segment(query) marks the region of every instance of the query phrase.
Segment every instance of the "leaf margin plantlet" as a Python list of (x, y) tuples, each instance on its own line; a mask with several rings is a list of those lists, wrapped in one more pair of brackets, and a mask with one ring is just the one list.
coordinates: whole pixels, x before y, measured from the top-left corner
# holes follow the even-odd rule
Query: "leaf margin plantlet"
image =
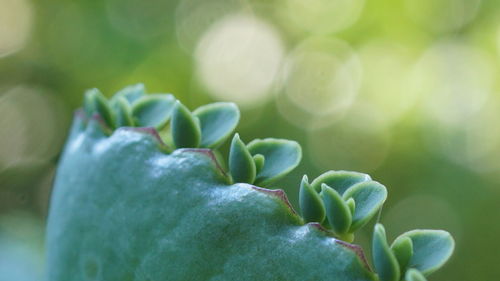
[[(246, 144), (240, 139), (239, 134), (235, 133), (231, 142), (228, 160), (228, 170), (223, 169), (226, 165), (217, 163), (223, 161), (217, 148), (232, 134), (241, 115), (235, 104), (221, 103), (199, 107), (192, 112), (184, 105), (173, 97), (173, 106), (165, 108), (163, 118), (161, 123), (149, 123), (153, 128), (143, 127), (143, 123), (128, 119), (129, 114), (134, 116), (133, 107), (138, 108), (150, 98), (142, 84), (137, 84), (120, 91), (109, 101), (95, 89), (85, 95), (83, 117), (75, 118), (75, 133), (100, 142), (99, 151), (105, 151), (107, 139), (115, 141), (121, 137), (126, 143), (130, 142), (147, 143), (150, 136), (158, 146), (155, 155), (169, 155), (160, 163), (170, 163), (171, 167), (189, 170), (189, 166), (181, 163), (192, 161), (206, 161), (207, 156), (214, 165), (217, 176), (217, 184), (235, 192), (232, 196), (254, 190), (262, 195), (251, 194), (258, 201), (240, 202), (236, 204), (265, 204), (260, 207), (267, 212), (260, 214), (264, 217), (274, 212), (276, 202), (288, 212), (272, 219), (276, 223), (286, 217), (290, 222), (296, 237), (302, 232), (317, 231), (323, 237), (322, 248), (340, 244), (356, 266), (364, 264), (362, 272), (367, 280), (375, 280), (360, 248), (343, 241), (352, 242), (355, 232), (372, 219), (381, 208), (387, 197), (387, 190), (385, 186), (371, 179), (369, 175), (356, 172), (342, 171), (329, 171), (317, 177), (310, 184), (307, 175), (302, 178), (299, 190), (299, 204), (301, 217), (294, 210), (282, 190), (271, 190), (253, 185), (269, 186), (297, 167), (302, 157), (302, 151), (298, 142), (272, 138), (254, 140)], [(401, 234), (389, 248), (382, 225), (377, 224), (374, 233), (374, 253), (386, 253), (373, 256), (373, 261), (380, 281), (395, 281), (411, 278), (415, 279), (405, 281), (420, 281), (420, 276), (428, 275), (443, 265), (449, 258), (454, 248), (454, 241), (440, 257), (430, 261), (422, 257), (421, 233), (446, 233), (429, 230), (416, 230)], [(165, 148), (169, 141), (158, 131), (169, 127), (175, 149)], [(68, 144), (67, 150), (82, 153), (79, 146), (73, 142)], [(203, 128), (215, 128), (219, 122), (226, 122), (217, 133)], [(222, 204), (224, 198), (213, 197), (215, 201), (209, 204)], [(345, 272), (346, 276), (355, 276), (357, 272)], [(90, 151), (94, 149), (90, 143), (85, 149)], [(274, 198), (274, 203), (267, 202), (265, 198)], [(50, 243), (49, 251), (55, 252), (53, 244)], [(118, 142), (114, 148), (118, 152), (121, 148)], [(204, 183), (192, 182), (194, 188)], [(383, 263), (384, 256), (390, 263)], [(220, 116), (230, 116), (229, 120)], [(134, 147), (137, 151), (141, 151), (140, 147)], [(56, 187), (55, 194), (61, 192)], [(208, 200), (202, 196), (198, 200)], [(327, 246), (326, 241), (334, 244)], [(143, 154), (137, 154), (138, 160)], [(180, 161), (176, 167), (176, 158)], [(155, 161), (143, 163), (149, 165)], [(81, 179), (87, 180), (84, 174)], [(390, 264), (388, 272), (386, 264)], [(386, 274), (392, 270), (393, 274)]]

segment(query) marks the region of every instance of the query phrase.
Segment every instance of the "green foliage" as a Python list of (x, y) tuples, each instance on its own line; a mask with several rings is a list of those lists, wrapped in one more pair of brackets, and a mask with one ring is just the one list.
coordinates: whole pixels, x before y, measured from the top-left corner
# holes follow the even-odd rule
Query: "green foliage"
[(199, 107), (192, 113), (199, 119), (202, 133), (201, 147), (216, 148), (222, 144), (230, 135), (234, 130), (239, 122), (240, 114), (237, 106), (233, 103), (228, 103), (220, 102)]
[(201, 136), (200, 121), (183, 105), (178, 100), (175, 104), (172, 115), (172, 135), (174, 143), (176, 148), (188, 148), (190, 147), (195, 148), (199, 147), (201, 140)]
[(319, 195), (311, 186), (308, 182), (308, 179), (306, 175), (304, 175), (301, 182), (299, 194), (299, 200), (300, 208), (302, 216), (306, 222), (322, 222), (325, 218), (326, 212), (324, 204)]
[(166, 94), (157, 94), (155, 95), (143, 96), (139, 98), (132, 103), (132, 114), (137, 125), (143, 127), (154, 127), (160, 129), (164, 127), (170, 119), (175, 101), (175, 99), (172, 95)]
[(450, 257), (454, 249), (454, 241), (452, 237), (448, 232), (440, 230), (415, 230), (404, 233), (397, 237), (390, 248), (387, 243), (384, 227), (380, 224), (376, 224), (373, 239), (373, 261), (381, 281), (399, 281), (399, 276), (404, 277), (408, 280), (425, 280), (424, 275), (428, 275), (441, 267)]
[[(307, 175), (302, 178), (299, 195), (300, 217), (292, 208), (283, 191), (266, 189), (252, 185), (270, 186), (298, 165), (302, 156), (300, 145), (294, 141), (272, 138), (255, 140), (245, 144), (236, 132), (231, 141), (227, 171), (224, 159), (217, 149), (235, 130), (240, 116), (238, 108), (233, 103), (217, 103), (200, 107), (192, 112), (171, 95), (165, 94), (146, 95), (143, 84), (139, 84), (120, 91), (109, 101), (96, 89), (88, 91), (84, 99), (84, 114), (77, 115), (58, 170), (49, 218), (47, 243), (49, 258), (49, 280), (295, 280), (340, 280), (419, 281), (443, 265), (453, 252), (454, 242), (448, 232), (435, 230), (416, 230), (401, 234), (389, 248), (384, 228), (380, 223), (375, 226), (372, 247), (373, 264), (377, 274), (372, 273), (359, 246), (348, 244), (354, 240), (355, 232), (373, 218), (381, 209), (387, 197), (387, 188), (365, 174), (346, 171), (328, 171), (309, 183)], [(176, 149), (165, 148), (171, 141)]]
[(252, 183), (254, 182), (256, 175), (256, 166), (252, 157), (250, 153), (245, 145), (241, 140), (238, 134), (235, 134), (231, 143), (229, 158), (229, 166), (232, 177), (235, 182)]

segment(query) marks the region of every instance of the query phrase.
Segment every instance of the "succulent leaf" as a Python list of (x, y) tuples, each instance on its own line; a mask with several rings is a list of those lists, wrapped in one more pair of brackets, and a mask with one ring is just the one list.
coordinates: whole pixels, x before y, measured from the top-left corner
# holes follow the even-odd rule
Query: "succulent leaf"
[(235, 134), (232, 140), (230, 149), (229, 160), (229, 166), (232, 177), (234, 182), (253, 183), (255, 179), (256, 175), (256, 166), (254, 160), (251, 155), (244, 143), (240, 140), (239, 134)]
[(427, 280), (421, 272), (416, 269), (409, 269), (406, 273), (405, 277), (405, 281), (427, 281)]
[(373, 263), (380, 280), (381, 281), (399, 281), (400, 275), (400, 271), (398, 262), (394, 254), (389, 247), (387, 242), (386, 235), (384, 227), (380, 224), (376, 224), (373, 235), (372, 248), (372, 253)]
[(85, 99), (85, 105), (84, 107), (87, 113), (91, 115), (95, 113), (98, 113), (106, 124), (108, 126), (111, 128), (115, 128), (115, 124), (112, 111), (110, 106), (107, 100), (98, 89), (91, 89), (86, 92)]
[(366, 174), (356, 172), (348, 171), (329, 171), (324, 173), (315, 179), (311, 184), (314, 189), (318, 192), (322, 191), (321, 190), (321, 185), (324, 183), (337, 191), (341, 195), (350, 187), (355, 184), (362, 182), (371, 180), (370, 176)]
[(351, 215), (353, 215), (355, 211), (356, 205), (356, 204), (353, 198), (349, 198), (346, 202), (346, 203), (348, 206), (351, 213)]
[(367, 181), (356, 184), (352, 186), (344, 192), (343, 197), (346, 202), (349, 198), (353, 198), (356, 203), (356, 207), (354, 212), (350, 231), (353, 232), (361, 227), (369, 221), (374, 216), (384, 203), (387, 197), (387, 189), (381, 184), (374, 181)]
[(403, 236), (404, 237), (400, 237), (393, 242), (391, 246), (391, 250), (392, 250), (398, 262), (401, 272), (403, 275), (407, 268), (411, 258), (413, 254), (413, 245), (412, 241), (409, 237)]
[(115, 102), (115, 108), (114, 106), (116, 117), (116, 123), (117, 127), (124, 127), (133, 126), (134, 124), (132, 116), (132, 111), (130, 106), (127, 100), (123, 97), (119, 97)]
[(145, 95), (146, 91), (144, 86), (141, 82), (137, 84), (128, 86), (119, 91), (111, 98), (110, 102), (113, 109), (118, 100), (122, 97), (126, 99), (126, 100), (129, 104), (133, 104), (134, 102), (140, 98)]
[(164, 127), (170, 119), (175, 103), (175, 99), (172, 95), (168, 94), (153, 94), (144, 96), (135, 101), (132, 107), (132, 114), (138, 126), (145, 127), (155, 127), (156, 129), (160, 129)]
[[(278, 139), (257, 139), (247, 145), (235, 134), (231, 143), (227, 168), (219, 151), (215, 150), (234, 130), (241, 115), (233, 103), (218, 103), (200, 107), (192, 113), (171, 95), (165, 94), (146, 95), (142, 83), (122, 89), (109, 101), (96, 89), (87, 91), (84, 101), (85, 114), (77, 113), (65, 150), (61, 158), (53, 194), (48, 226), (49, 280), (167, 280), (323, 280), (331, 278), (347, 281), (426, 281), (424, 276), (441, 267), (449, 258), (454, 248), (453, 238), (446, 231), (416, 230), (401, 234), (389, 248), (384, 227), (377, 223), (373, 234), (372, 257), (379, 278), (371, 272), (360, 247), (347, 243), (354, 239), (354, 231), (364, 225), (379, 211), (387, 196), (387, 189), (365, 174), (345, 171), (329, 171), (310, 183), (305, 175), (300, 185), (299, 202), (302, 218), (294, 211), (283, 190), (269, 190), (252, 184), (267, 185), (280, 178), (297, 166), (301, 157), (301, 149), (297, 142)], [(329, 263), (317, 263), (326, 259)]]
[(260, 172), (263, 167), (265, 162), (265, 158), (264, 156), (260, 154), (255, 154), (257, 155), (253, 155), (253, 159), (256, 167), (256, 173)]
[(340, 195), (336, 190), (332, 188), (325, 184), (322, 184), (322, 190), (320, 194), (325, 206), (326, 212), (326, 216), (330, 225), (333, 229), (335, 233), (339, 235), (343, 235), (347, 233), (352, 221), (352, 217), (349, 208)]
[(219, 102), (202, 106), (193, 111), (194, 115), (199, 118), (200, 122), (202, 139), (201, 140), (201, 147), (214, 148), (219, 146), (229, 137), (236, 127), (239, 121), (240, 115), (239, 108), (233, 103)]
[(305, 222), (315, 222), (322, 223), (325, 218), (325, 207), (323, 202), (318, 193), (312, 188), (308, 182), (308, 179), (306, 175), (304, 175), (301, 182), (300, 186), (299, 197), (299, 203), (302, 216)]
[(173, 141), (177, 148), (195, 148), (199, 147), (201, 139), (201, 131), (199, 123), (197, 117), (193, 116), (191, 112), (183, 105), (178, 101), (177, 101), (174, 107), (172, 115), (172, 122), (171, 126)]
[(422, 274), (427, 275), (442, 267), (450, 257), (453, 252), (455, 243), (452, 237), (448, 232), (441, 230), (412, 230), (399, 236), (396, 240), (403, 239), (403, 237), (407, 237), (411, 239), (413, 247), (413, 254), (409, 262), (408, 267), (418, 269)]
[(288, 140), (280, 139), (268, 138), (266, 139), (257, 139), (249, 143), (247, 147), (251, 155), (255, 155), (260, 154), (264, 156), (265, 160), (263, 167), (256, 176), (255, 184), (266, 186), (284, 176), (296, 167), (299, 163), (301, 159), (302, 153), (300, 145), (297, 142)]

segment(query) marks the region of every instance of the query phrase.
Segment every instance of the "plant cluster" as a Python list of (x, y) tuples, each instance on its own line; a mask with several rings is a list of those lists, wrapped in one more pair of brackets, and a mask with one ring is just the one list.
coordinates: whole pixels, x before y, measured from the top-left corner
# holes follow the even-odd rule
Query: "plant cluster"
[[(169, 153), (182, 148), (205, 148), (214, 151), (218, 162), (224, 162), (216, 149), (229, 138), (237, 126), (240, 116), (239, 110), (235, 104), (222, 102), (201, 106), (192, 112), (171, 94), (146, 94), (143, 84), (138, 84), (121, 90), (108, 100), (96, 89), (88, 90), (84, 100), (84, 111), (88, 117), (98, 116), (109, 132), (120, 127), (153, 127), (158, 133), (164, 151)], [(373, 180), (368, 174), (346, 171), (329, 171), (310, 181), (305, 174), (300, 184), (299, 203), (302, 223), (318, 223), (325, 234), (350, 243), (354, 240), (355, 232), (365, 225), (380, 211), (387, 197), (387, 190), (385, 186)], [(448, 260), (454, 250), (454, 240), (448, 232), (440, 230), (414, 230), (401, 234), (389, 247), (384, 228), (381, 224), (376, 224), (373, 234), (372, 249), (373, 265), (380, 281), (419, 281), (426, 280), (426, 276), (438, 269)], [(300, 146), (297, 142), (281, 139), (257, 139), (245, 144), (236, 132), (232, 139), (228, 159), (228, 171), (225, 171), (229, 183), (244, 183), (268, 187), (291, 171), (299, 164), (302, 154)]]

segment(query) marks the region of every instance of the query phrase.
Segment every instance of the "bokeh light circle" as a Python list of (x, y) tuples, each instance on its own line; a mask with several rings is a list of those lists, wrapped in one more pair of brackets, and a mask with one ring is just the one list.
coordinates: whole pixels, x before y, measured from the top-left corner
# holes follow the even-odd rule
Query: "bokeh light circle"
[(291, 102), (311, 115), (327, 115), (335, 112), (338, 113), (347, 110), (352, 103), (359, 89), (362, 71), (362, 67), (358, 57), (346, 43), (340, 40), (316, 37), (309, 39), (304, 42), (291, 52), (286, 61), (285, 71), (285, 93)]
[(62, 104), (45, 90), (40, 88), (27, 86), (19, 86), (6, 91), (0, 97), (0, 132), (2, 136), (0, 140), (0, 167), (7, 168), (29, 162), (49, 161), (53, 156), (57, 154), (62, 145), (65, 135), (65, 130), (67, 125), (69, 112), (65, 110)]
[(211, 27), (203, 36), (197, 46), (195, 56), (198, 76), (203, 85), (208, 89), (210, 94), (217, 99), (233, 101), (244, 107), (257, 105), (269, 98), (271, 89), (275, 84), (276, 77), (281, 66), (284, 50), (283, 45), (278, 34), (271, 25), (259, 19), (247, 14), (238, 14), (225, 17)]
[(365, 0), (311, 0), (307, 1), (299, 0), (283, 0), (284, 4), (281, 12), (286, 20), (286, 24), (290, 24), (305, 31), (315, 34), (327, 34), (337, 32), (347, 28), (357, 21), (363, 9)]
[(25, 44), (29, 37), (33, 20), (33, 11), (30, 3), (26, 0), (0, 0), (0, 57), (6, 56), (15, 52), (22, 48)]
[(488, 55), (475, 48), (459, 42), (448, 41), (438, 43), (428, 49), (421, 57), (414, 70), (410, 89), (422, 98), (423, 107), (426, 111), (426, 115), (431, 119), (452, 126), (458, 126), (479, 112), (493, 89), (493, 83), (494, 79), (492, 61)]
[(411, 50), (401, 45), (387, 41), (372, 41), (360, 48), (358, 53), (363, 65), (363, 77), (360, 92), (355, 103), (366, 103), (384, 122), (387, 127), (398, 120), (401, 116), (415, 105), (418, 97), (415, 91), (408, 91), (408, 85), (411, 71), (415, 59)]

